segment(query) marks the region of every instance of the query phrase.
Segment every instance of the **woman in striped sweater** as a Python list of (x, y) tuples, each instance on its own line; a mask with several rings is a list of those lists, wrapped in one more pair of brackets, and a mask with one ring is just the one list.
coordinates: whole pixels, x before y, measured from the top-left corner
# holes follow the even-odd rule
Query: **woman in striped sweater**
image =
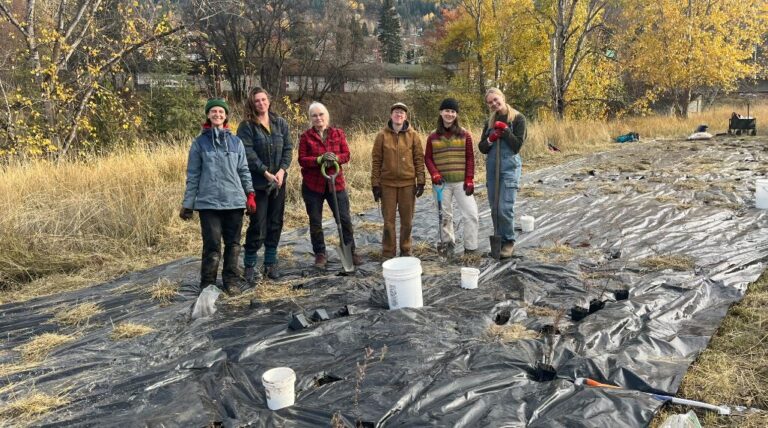
[(464, 243), (465, 254), (476, 253), (478, 246), (478, 210), (474, 195), (474, 153), (471, 134), (459, 125), (459, 106), (457, 100), (447, 97), (441, 104), (436, 130), (428, 137), (426, 144), (425, 163), (431, 177), (433, 185), (444, 185), (442, 202), (443, 220), (441, 225), (443, 242), (439, 243), (439, 248), (451, 255), (455, 244), (452, 209), (454, 199), (461, 211), (464, 222)]

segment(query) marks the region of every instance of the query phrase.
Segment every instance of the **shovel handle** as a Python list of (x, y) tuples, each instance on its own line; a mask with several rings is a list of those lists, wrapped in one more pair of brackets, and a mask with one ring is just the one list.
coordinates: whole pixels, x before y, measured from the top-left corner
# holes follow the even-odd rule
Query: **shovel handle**
[(326, 172), (326, 168), (327, 162), (323, 161), (321, 165), (321, 174), (322, 174), (324, 178), (332, 180), (338, 175), (340, 168), (340, 167), (337, 161), (333, 161), (333, 165), (335, 169), (335, 172), (329, 176)]
[(442, 202), (442, 196), (445, 184), (433, 184), (432, 187), (433, 190), (436, 195), (436, 198), (438, 202)]

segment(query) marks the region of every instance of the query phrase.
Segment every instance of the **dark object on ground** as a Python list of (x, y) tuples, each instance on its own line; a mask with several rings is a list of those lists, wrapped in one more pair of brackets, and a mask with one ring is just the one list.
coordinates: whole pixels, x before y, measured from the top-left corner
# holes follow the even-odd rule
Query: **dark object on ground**
[(705, 124), (701, 124), (696, 128), (694, 132), (706, 132), (706, 131), (709, 127)]
[(344, 317), (361, 313), (361, 312), (356, 306), (348, 304), (343, 307), (336, 312), (337, 317)]
[(578, 322), (584, 318), (589, 314), (589, 309), (578, 306), (573, 306), (575, 307), (572, 307), (570, 312), (571, 314), (571, 318), (574, 322)]
[(511, 314), (509, 310), (505, 309), (496, 314), (494, 318), (494, 323), (498, 325), (504, 325), (510, 320), (511, 316)]
[(628, 299), (629, 295), (629, 290), (614, 290), (613, 293), (615, 297), (616, 301), (620, 301)]
[(303, 314), (296, 314), (292, 316), (292, 317), (290, 322), (288, 326), (291, 330), (300, 330), (309, 327), (310, 323)]
[(597, 299), (594, 299), (590, 301), (588, 310), (589, 314), (591, 314), (595, 312), (604, 308), (605, 304), (605, 302)]
[(540, 333), (547, 335), (560, 335), (562, 331), (558, 328), (557, 330), (552, 324), (546, 324), (548, 325), (544, 325), (540, 330)]
[(546, 382), (554, 380), (557, 376), (557, 372), (555, 368), (551, 365), (542, 363), (543, 362), (537, 362), (534, 373), (534, 380), (538, 382)]
[(317, 309), (311, 314), (310, 319), (311, 321), (315, 322), (326, 321), (330, 319), (329, 315), (328, 315), (326, 310), (321, 308), (322, 309)]
[(561, 152), (561, 149), (560, 149), (556, 146), (550, 143), (547, 143), (547, 147), (550, 152)]

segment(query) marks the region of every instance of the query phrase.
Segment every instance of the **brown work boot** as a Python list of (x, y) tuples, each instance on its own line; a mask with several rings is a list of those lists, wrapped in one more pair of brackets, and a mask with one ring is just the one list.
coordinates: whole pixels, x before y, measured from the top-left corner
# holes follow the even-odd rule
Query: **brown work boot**
[(353, 253), (352, 258), (354, 266), (359, 266), (363, 264), (364, 262), (362, 256), (356, 253)]
[(503, 244), (503, 245), (500, 252), (500, 259), (509, 258), (513, 255), (514, 247), (514, 242), (510, 242)]
[(327, 264), (327, 257), (325, 253), (317, 253), (315, 256), (314, 267), (318, 269), (325, 269)]

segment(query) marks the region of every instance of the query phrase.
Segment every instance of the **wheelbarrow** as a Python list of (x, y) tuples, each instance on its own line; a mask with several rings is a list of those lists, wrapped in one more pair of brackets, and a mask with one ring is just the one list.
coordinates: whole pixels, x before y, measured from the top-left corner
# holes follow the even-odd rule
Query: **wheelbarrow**
[(728, 131), (727, 131), (729, 135), (735, 134), (736, 135), (748, 134), (754, 136), (756, 135), (756, 118), (750, 116), (749, 109), (750, 111), (750, 103), (748, 98), (747, 100), (747, 115), (743, 116), (735, 112), (733, 112), (729, 120)]

